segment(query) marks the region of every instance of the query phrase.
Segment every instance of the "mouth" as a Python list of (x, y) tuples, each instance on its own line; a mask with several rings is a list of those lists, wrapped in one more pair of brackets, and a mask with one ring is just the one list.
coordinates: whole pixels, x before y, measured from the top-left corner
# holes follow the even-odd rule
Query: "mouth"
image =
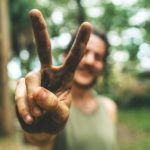
[(96, 72), (96, 71), (93, 67), (86, 65), (82, 66), (80, 66), (79, 65), (78, 70), (92, 74), (95, 74)]
[(92, 69), (88, 67), (89, 68), (85, 67), (80, 66), (80, 67), (77, 68), (77, 73), (76, 71), (74, 81), (75, 85), (77, 85), (81, 87), (88, 88), (92, 87), (96, 80), (98, 75), (97, 71), (92, 68)]
[(81, 73), (89, 75), (93, 75), (97, 73), (96, 72), (93, 68), (89, 67), (79, 67), (78, 69)]

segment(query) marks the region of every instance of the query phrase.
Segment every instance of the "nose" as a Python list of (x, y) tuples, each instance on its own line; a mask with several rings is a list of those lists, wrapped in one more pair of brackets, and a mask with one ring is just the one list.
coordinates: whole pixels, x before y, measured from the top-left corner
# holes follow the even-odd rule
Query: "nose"
[(83, 57), (84, 64), (85, 63), (89, 65), (93, 65), (95, 61), (93, 53), (89, 53), (87, 54)]

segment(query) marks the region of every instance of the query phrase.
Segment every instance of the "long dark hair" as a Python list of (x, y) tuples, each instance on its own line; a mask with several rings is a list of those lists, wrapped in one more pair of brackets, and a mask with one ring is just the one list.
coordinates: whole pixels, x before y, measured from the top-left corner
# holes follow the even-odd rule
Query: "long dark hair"
[[(109, 43), (107, 37), (105, 33), (97, 30), (97, 29), (94, 28), (92, 33), (97, 36), (104, 41), (105, 45), (106, 45), (106, 49), (104, 57), (104, 59), (103, 59), (106, 64), (107, 57), (109, 53)], [(75, 38), (77, 32), (76, 32), (72, 34), (71, 33), (72, 37), (67, 47), (64, 52), (65, 53), (67, 53), (65, 54), (69, 53), (70, 50)]]

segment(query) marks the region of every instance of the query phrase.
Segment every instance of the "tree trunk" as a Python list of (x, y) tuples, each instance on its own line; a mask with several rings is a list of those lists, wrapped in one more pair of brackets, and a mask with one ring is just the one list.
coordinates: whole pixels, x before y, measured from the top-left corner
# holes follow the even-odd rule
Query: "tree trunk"
[(8, 60), (10, 47), (10, 41), (9, 24), (8, 6), (8, 1), (6, 0), (0, 0), (0, 123), (0, 131), (1, 135), (2, 133), (6, 135), (10, 134), (12, 131), (12, 110), (10, 107), (11, 106), (10, 102), (10, 98), (8, 84), (7, 67)]

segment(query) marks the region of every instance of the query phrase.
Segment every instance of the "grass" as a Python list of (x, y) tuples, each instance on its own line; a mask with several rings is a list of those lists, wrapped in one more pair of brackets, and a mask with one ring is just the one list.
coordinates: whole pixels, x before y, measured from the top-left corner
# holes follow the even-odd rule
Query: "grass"
[[(142, 108), (144, 109), (135, 109), (119, 110), (118, 133), (118, 138), (119, 150), (150, 150), (150, 109)], [(22, 137), (21, 132), (20, 130), (16, 130), (14, 134), (10, 137), (5, 138), (0, 137), (0, 150), (37, 150), (37, 148), (35, 147), (25, 145), (22, 141)]]
[(143, 109), (121, 110), (119, 112), (119, 144), (120, 150), (149, 150), (150, 148), (150, 118), (149, 120), (150, 113), (150, 109), (142, 108)]

